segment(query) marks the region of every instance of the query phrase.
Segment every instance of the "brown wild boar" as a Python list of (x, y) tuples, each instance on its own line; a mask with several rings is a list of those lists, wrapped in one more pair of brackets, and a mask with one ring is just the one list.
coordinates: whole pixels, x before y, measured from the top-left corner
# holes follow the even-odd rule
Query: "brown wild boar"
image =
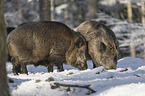
[(84, 38), (78, 33), (74, 31), (68, 27), (64, 24), (59, 22), (49, 21), (45, 21), (41, 22), (35, 22), (25, 23), (20, 25), (8, 35), (7, 40), (8, 49), (11, 57), (12, 57), (11, 62), (12, 60), (13, 68), (13, 73), (15, 74), (22, 73), (26, 73), (27, 75), (27, 70), (26, 65), (29, 64), (33, 64), (37, 66), (41, 64), (48, 67), (48, 72), (52, 72), (53, 70), (53, 66), (57, 66), (59, 71), (63, 71), (63, 63), (68, 64), (69, 64), (80, 69), (81, 70), (87, 69), (86, 58), (85, 56), (86, 52), (86, 43)]
[(112, 30), (103, 24), (101, 23), (99, 23), (95, 21), (87, 21), (83, 23), (78, 26), (77, 31), (81, 33), (85, 38), (88, 46), (87, 49), (88, 56), (90, 56), (93, 62), (93, 66), (94, 68), (98, 66), (103, 66), (107, 69), (114, 69), (116, 68), (117, 62), (119, 51), (119, 45), (115, 35)]

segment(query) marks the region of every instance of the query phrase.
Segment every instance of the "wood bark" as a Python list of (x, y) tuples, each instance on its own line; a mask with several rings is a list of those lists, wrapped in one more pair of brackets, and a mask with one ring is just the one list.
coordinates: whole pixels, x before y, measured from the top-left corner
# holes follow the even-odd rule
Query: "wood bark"
[(142, 19), (143, 27), (145, 27), (145, 8), (143, 0), (141, 3), (141, 12), (142, 14), (141, 15)]
[(97, 18), (97, 13), (98, 5), (97, 7), (98, 3), (98, 0), (88, 0), (88, 11), (89, 19)]
[[(141, 8), (142, 16), (142, 20), (143, 28), (145, 28), (145, 6), (143, 0), (141, 3)], [(145, 48), (144, 50), (144, 61), (145, 59)], [(143, 41), (145, 41), (145, 36), (143, 37)], [(144, 43), (144, 48), (145, 46), (145, 42)]]
[[(133, 22), (132, 17), (132, 11), (131, 2), (129, 0), (127, 6), (128, 18), (130, 23), (132, 23)], [(130, 51), (131, 57), (135, 57), (136, 53), (135, 55), (135, 50), (133, 40), (132, 41), (133, 38), (131, 36), (130, 47)], [(132, 33), (131, 32), (131, 34), (132, 34)]]
[(51, 15), (51, 20), (54, 20), (55, 18), (55, 0), (51, 0), (51, 4), (49, 5), (51, 5), (50, 9), (52, 10)]
[[(78, 85), (68, 84), (54, 83), (54, 85), (51, 85), (51, 89), (55, 89), (61, 87), (61, 86), (64, 87), (68, 87), (68, 89), (71, 87), (84, 88), (89, 90), (89, 93), (86, 93), (86, 95), (89, 95), (96, 92), (96, 91), (91, 88), (90, 89), (90, 85)], [(70, 91), (69, 89), (68, 91)]]
[(6, 64), (7, 57), (6, 46), (6, 31), (4, 17), (4, 0), (0, 0), (0, 96), (10, 96), (9, 91), (9, 89), (7, 79)]
[(22, 13), (21, 4), (21, 0), (16, 1), (18, 2), (18, 14), (19, 24), (23, 23), (22, 22), (22, 17), (23, 19)]
[(51, 19), (51, 0), (39, 0), (40, 14), (40, 20), (43, 21), (50, 21)]
[(133, 22), (132, 17), (132, 11), (131, 2), (129, 0), (127, 6), (128, 18), (130, 23), (132, 23)]

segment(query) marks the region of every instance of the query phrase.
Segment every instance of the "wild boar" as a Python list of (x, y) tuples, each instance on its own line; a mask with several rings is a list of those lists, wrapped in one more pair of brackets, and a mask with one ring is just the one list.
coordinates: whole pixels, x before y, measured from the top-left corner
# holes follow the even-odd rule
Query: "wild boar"
[(81, 70), (87, 69), (86, 58), (85, 56), (86, 52), (86, 42), (84, 38), (78, 33), (74, 31), (64, 24), (59, 22), (51, 21), (44, 21), (40, 22), (33, 22), (25, 23), (20, 25), (8, 35), (7, 40), (8, 49), (11, 57), (12, 57), (11, 62), (12, 60), (13, 68), (13, 73), (16, 74), (21, 73), (28, 74), (26, 66), (28, 64), (33, 64), (36, 66), (41, 65), (41, 64), (48, 67), (48, 72), (52, 72), (53, 70), (53, 66), (57, 66), (59, 71), (63, 71), (63, 63), (68, 64), (69, 64), (80, 69)]
[(117, 62), (119, 51), (119, 45), (116, 37), (112, 30), (103, 24), (101, 23), (99, 23), (95, 21), (86, 21), (84, 22), (77, 27), (77, 31), (81, 33), (85, 38), (88, 46), (87, 47), (87, 52), (88, 56), (90, 56), (93, 62), (93, 66), (94, 68), (100, 66), (104, 66), (104, 68), (109, 69), (115, 69), (117, 64)]
[[(13, 30), (16, 28), (14, 27), (8, 27), (6, 28), (7, 32), (7, 35)], [(7, 61), (10, 62), (11, 60), (11, 58), (8, 52), (8, 56)]]

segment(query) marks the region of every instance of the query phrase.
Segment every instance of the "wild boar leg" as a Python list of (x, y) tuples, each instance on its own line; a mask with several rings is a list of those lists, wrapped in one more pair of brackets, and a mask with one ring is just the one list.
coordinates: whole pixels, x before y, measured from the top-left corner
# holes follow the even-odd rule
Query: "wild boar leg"
[(94, 61), (96, 61), (92, 52), (90, 52), (90, 55), (92, 59), (93, 64), (93, 68), (99, 67), (95, 64), (99, 64), (98, 63)]
[(61, 65), (60, 63), (57, 67), (57, 68), (59, 72), (64, 71), (63, 66), (63, 62)]
[(48, 64), (48, 68), (47, 66), (48, 72), (53, 72), (53, 66), (55, 65), (51, 64)]
[(26, 63), (21, 63), (21, 71), (22, 69), (21, 73), (24, 74), (28, 74), (27, 67), (26, 68)]
[(93, 62), (93, 68), (96, 68), (97, 67)]
[(13, 71), (14, 75), (18, 75), (18, 73), (21, 73), (20, 67), (21, 68), (20, 64), (15, 65), (17, 64), (13, 64)]
[(11, 61), (13, 65), (13, 71), (14, 75), (18, 75), (18, 73), (21, 73), (21, 69), (20, 71), (21, 65), (17, 62), (16, 62), (15, 58), (11, 58)]

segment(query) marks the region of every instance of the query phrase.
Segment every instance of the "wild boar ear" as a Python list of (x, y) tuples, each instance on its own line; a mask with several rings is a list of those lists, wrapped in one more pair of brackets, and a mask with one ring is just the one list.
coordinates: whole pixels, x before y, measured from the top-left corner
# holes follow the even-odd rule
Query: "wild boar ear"
[(75, 43), (76, 47), (79, 48), (84, 45), (84, 42), (82, 38), (80, 37)]

